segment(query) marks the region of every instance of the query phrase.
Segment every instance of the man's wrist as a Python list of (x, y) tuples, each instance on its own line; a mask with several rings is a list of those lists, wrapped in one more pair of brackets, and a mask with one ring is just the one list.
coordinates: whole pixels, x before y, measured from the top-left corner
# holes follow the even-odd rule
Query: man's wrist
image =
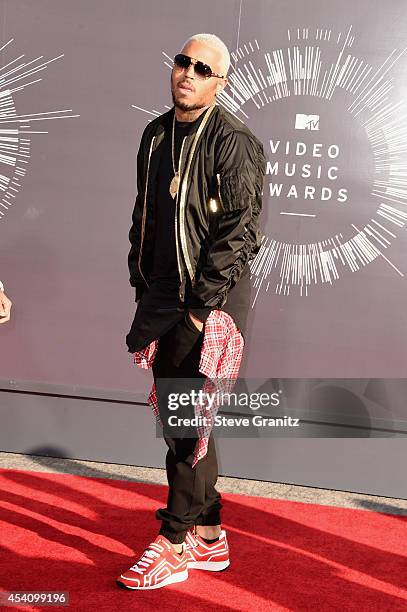
[(195, 317), (203, 323), (205, 323), (210, 314), (213, 309), (209, 307), (204, 307), (206, 308), (188, 308), (189, 313), (193, 314)]
[(186, 316), (195, 328), (196, 328), (200, 331), (202, 331), (206, 323), (202, 321), (195, 316), (191, 311), (187, 311), (187, 315)]

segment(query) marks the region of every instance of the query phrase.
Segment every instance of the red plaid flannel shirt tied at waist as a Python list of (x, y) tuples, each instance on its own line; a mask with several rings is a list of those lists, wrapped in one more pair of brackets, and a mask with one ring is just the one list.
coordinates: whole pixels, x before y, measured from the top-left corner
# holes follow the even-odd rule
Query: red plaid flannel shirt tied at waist
[[(199, 365), (199, 371), (206, 376), (202, 390), (209, 394), (225, 392), (230, 392), (233, 386), (233, 381), (237, 378), (243, 353), (244, 340), (232, 317), (222, 310), (213, 309), (207, 319), (204, 328), (204, 336)], [(206, 456), (209, 437), (218, 408), (216, 398), (220, 396), (215, 394), (215, 400), (210, 408), (206, 401), (202, 404), (195, 404), (195, 417), (205, 417), (206, 425), (197, 427), (198, 435), (198, 442), (195, 449), (192, 467), (194, 468), (200, 459)], [(151, 368), (158, 349), (159, 337), (143, 349), (134, 353), (134, 363), (145, 370)], [(152, 388), (148, 397), (148, 401), (158, 422), (162, 425), (159, 413), (155, 382), (153, 382)]]

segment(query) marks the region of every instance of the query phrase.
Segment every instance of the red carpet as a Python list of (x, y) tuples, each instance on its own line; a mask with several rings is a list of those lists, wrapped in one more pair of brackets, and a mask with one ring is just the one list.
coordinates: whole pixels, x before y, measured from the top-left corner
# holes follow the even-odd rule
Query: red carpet
[(154, 511), (166, 502), (166, 487), (106, 479), (1, 469), (0, 474), (0, 590), (64, 590), (70, 592), (70, 606), (63, 608), (15, 607), (6, 609), (39, 610), (105, 611), (152, 610), (173, 611), (229, 610), (272, 611), (332, 610), (345, 611), (407, 610), (407, 517), (240, 495), (224, 494), (224, 526), (228, 531), (231, 554), (231, 568), (218, 574), (192, 570), (186, 582), (153, 591), (136, 592), (120, 590), (115, 584), (115, 577), (129, 566), (157, 534), (159, 524), (154, 517)]

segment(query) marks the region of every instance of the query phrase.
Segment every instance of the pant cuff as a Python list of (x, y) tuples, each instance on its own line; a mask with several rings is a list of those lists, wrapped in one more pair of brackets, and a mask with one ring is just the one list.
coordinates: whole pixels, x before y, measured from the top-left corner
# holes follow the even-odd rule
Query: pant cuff
[(195, 522), (195, 525), (206, 526), (210, 526), (221, 525), (221, 519), (220, 515), (210, 515), (208, 516), (198, 517)]
[(159, 534), (162, 535), (167, 539), (173, 544), (180, 544), (184, 542), (186, 535), (187, 531), (181, 532), (176, 532), (167, 530), (162, 528), (161, 530), (160, 528)]

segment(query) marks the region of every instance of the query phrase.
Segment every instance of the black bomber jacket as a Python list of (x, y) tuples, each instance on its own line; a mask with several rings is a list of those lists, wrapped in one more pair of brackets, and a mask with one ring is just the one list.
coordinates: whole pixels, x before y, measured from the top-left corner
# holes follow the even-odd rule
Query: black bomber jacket
[[(179, 291), (181, 302), (187, 302), (192, 312), (224, 306), (228, 292), (237, 282), (246, 265), (260, 251), (261, 233), (259, 226), (259, 216), (262, 206), (263, 182), (266, 166), (262, 144), (240, 120), (220, 106), (216, 104), (207, 109), (197, 131), (187, 137), (180, 166), (180, 184), (176, 201), (176, 246), (178, 266), (181, 281)], [(128, 257), (131, 284), (136, 290), (136, 301), (141, 297), (143, 292), (149, 285), (153, 258), (154, 236), (154, 187), (158, 169), (156, 150), (167, 130), (171, 130), (174, 112), (173, 108), (148, 124), (143, 133), (137, 158), (137, 193), (129, 236), (131, 247)]]

